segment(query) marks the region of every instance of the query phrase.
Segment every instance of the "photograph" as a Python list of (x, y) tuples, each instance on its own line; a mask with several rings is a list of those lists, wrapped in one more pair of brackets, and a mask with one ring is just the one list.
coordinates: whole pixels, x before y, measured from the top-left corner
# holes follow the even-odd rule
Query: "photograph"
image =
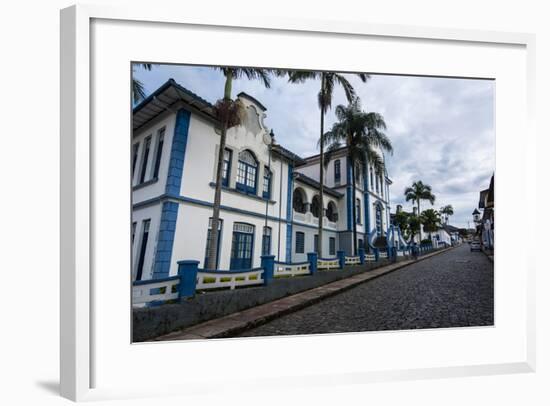
[(494, 326), (494, 273), (495, 79), (489, 78), (439, 77), (386, 73), (326, 71), (238, 66), (217, 66), (132, 62), (129, 95), (131, 126), (129, 160), (131, 179), (131, 245), (132, 343), (145, 342), (346, 333)]

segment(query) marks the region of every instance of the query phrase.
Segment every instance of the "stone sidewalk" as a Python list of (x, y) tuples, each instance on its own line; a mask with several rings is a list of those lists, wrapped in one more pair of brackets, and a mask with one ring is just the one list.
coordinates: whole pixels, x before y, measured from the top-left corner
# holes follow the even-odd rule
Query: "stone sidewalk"
[(325, 285), (289, 296), (220, 318), (207, 321), (185, 329), (161, 336), (149, 341), (163, 341), (217, 338), (233, 336), (243, 331), (257, 326), (284, 315), (314, 304), (324, 299), (391, 272), (450, 250), (455, 247), (451, 247), (421, 256), (417, 261), (409, 260), (392, 264), (330, 283)]

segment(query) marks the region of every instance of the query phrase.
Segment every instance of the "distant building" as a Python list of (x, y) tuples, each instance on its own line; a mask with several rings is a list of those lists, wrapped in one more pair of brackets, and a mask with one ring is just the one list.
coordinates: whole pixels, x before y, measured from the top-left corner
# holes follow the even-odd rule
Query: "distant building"
[(480, 195), (478, 208), (483, 210), (483, 215), (478, 210), (477, 214), (481, 216), (477, 225), (477, 234), (480, 236), (483, 247), (490, 250), (494, 249), (494, 174), (490, 180), (489, 186), (487, 189), (480, 191)]

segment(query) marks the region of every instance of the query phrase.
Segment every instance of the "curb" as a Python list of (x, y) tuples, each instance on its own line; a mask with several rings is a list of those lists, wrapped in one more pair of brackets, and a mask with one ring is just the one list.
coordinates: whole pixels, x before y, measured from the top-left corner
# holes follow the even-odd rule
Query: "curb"
[(268, 322), (274, 319), (299, 310), (319, 302), (325, 299), (392, 272), (456, 248), (450, 247), (427, 254), (418, 258), (388, 265), (358, 274), (311, 289), (251, 308), (219, 318), (207, 321), (185, 329), (157, 337), (148, 341), (152, 342), (159, 341), (190, 340), (230, 337), (247, 330)]

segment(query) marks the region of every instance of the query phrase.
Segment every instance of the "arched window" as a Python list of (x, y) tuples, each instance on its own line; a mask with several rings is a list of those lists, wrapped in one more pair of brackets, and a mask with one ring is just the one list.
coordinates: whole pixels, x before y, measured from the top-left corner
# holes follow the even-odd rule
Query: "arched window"
[(253, 155), (250, 151), (246, 150), (239, 153), (238, 158), (238, 167), (236, 184), (236, 188), (246, 193), (256, 194), (257, 168), (257, 162)]
[(338, 215), (336, 206), (331, 200), (328, 204), (327, 209), (327, 217), (329, 221), (333, 222), (337, 222), (338, 220)]
[(319, 217), (321, 213), (320, 199), (318, 195), (315, 195), (312, 200), (311, 209), (311, 211), (314, 217), (319, 218)]
[(373, 170), (372, 165), (370, 168), (370, 188), (372, 191), (374, 187)]
[(297, 188), (294, 190), (293, 197), (293, 210), (299, 213), (305, 213), (306, 211), (306, 201), (305, 194), (301, 188)]
[(382, 208), (380, 204), (375, 204), (375, 209), (376, 227), (376, 231), (378, 236), (383, 236), (383, 232), (382, 215)]

